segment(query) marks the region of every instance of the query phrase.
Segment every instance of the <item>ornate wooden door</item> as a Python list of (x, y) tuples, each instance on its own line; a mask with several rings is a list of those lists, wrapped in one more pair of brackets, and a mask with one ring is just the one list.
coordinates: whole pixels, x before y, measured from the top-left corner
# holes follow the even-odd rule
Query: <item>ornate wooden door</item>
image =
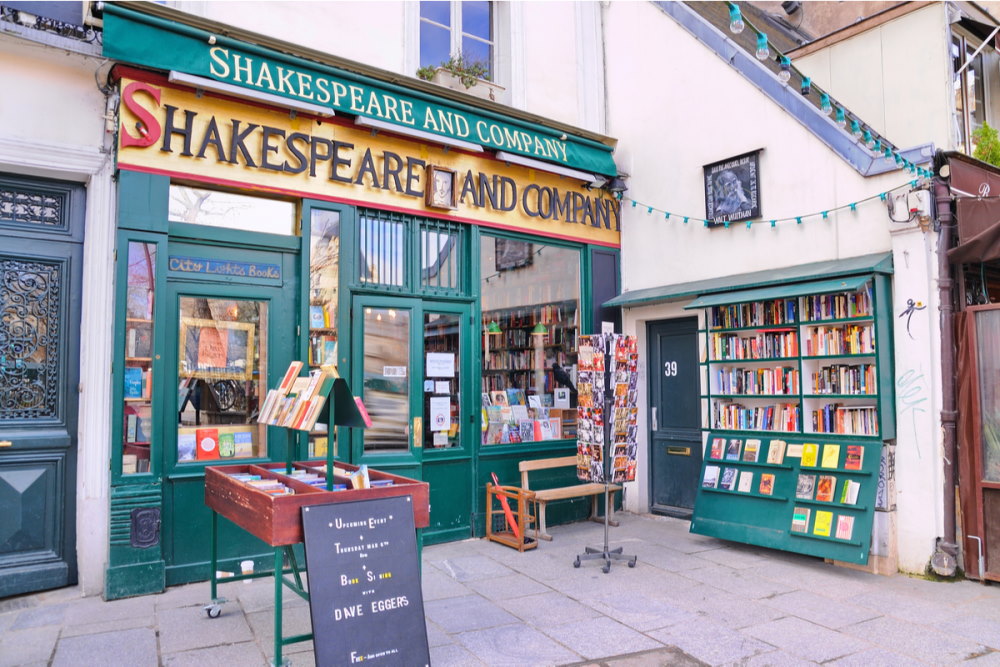
[(84, 200), (83, 187), (75, 184), (0, 176), (0, 597), (69, 585), (76, 582), (75, 509), (77, 408), (77, 390), (79, 379), (79, 336)]

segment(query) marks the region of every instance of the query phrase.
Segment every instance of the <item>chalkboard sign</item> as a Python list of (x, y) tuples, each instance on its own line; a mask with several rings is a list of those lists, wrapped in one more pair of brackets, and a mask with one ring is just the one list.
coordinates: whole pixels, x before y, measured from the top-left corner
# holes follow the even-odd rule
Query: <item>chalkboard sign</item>
[(412, 501), (409, 495), (302, 507), (302, 514), (309, 579), (310, 607), (317, 665), (430, 665), (429, 652), (417, 556)]

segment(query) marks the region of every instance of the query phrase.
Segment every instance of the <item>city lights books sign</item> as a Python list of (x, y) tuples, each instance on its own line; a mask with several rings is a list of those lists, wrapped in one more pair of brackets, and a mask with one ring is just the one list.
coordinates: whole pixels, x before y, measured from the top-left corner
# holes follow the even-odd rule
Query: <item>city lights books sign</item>
[(741, 222), (760, 217), (759, 158), (760, 151), (758, 150), (704, 166), (704, 184), (706, 200), (706, 217), (711, 227), (733, 222)]

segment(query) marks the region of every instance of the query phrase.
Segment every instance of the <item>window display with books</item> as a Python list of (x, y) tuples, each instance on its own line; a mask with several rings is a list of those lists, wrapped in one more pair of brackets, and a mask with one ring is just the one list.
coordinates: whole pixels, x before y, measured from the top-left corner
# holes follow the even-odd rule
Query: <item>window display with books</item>
[(150, 472), (152, 429), (153, 339), (155, 272), (157, 245), (153, 243), (129, 242), (127, 253), (126, 317), (123, 380), (122, 475), (130, 475)]
[(219, 460), (256, 458), (267, 456), (266, 428), (253, 423), (253, 417), (260, 409), (261, 393), (267, 379), (267, 360), (268, 302), (248, 299), (229, 299), (183, 296), (179, 300), (178, 374), (176, 459), (178, 463), (201, 463)]
[[(310, 285), (308, 313), (309, 329), (307, 359), (309, 369), (316, 369), (323, 365), (337, 365), (338, 343), (339, 264), (340, 232), (340, 212), (322, 209), (313, 209), (310, 213)], [(328, 418), (323, 414), (308, 435), (308, 458), (325, 458), (329, 446), (337, 456), (336, 429), (328, 429)]]
[(575, 249), (484, 235), (481, 244), (482, 300), (482, 445), (511, 444), (575, 438), (577, 431), (577, 392), (576, 385), (580, 306), (580, 252)]
[(867, 562), (883, 440), (895, 436), (890, 345), (892, 320), (887, 275), (877, 274), (803, 284), (753, 290), (781, 297), (754, 301), (741, 300), (741, 293), (700, 297), (688, 307), (705, 307), (705, 395), (708, 432), (701, 481), (691, 525), (693, 532), (857, 563)]

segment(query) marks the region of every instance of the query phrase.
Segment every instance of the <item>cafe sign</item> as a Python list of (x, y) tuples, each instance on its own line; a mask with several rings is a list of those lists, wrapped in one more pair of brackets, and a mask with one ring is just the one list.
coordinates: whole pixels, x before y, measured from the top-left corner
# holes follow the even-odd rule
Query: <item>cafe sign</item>
[(111, 59), (208, 78), (216, 81), (324, 107), (343, 114), (371, 118), (405, 127), (478, 144), (486, 148), (514, 153), (605, 176), (615, 176), (617, 172), (609, 146), (583, 137), (568, 136), (562, 132), (486, 110), (445, 101), (425, 93), (299, 58), (155, 17), (119, 4), (107, 3), (104, 12), (104, 56)]

